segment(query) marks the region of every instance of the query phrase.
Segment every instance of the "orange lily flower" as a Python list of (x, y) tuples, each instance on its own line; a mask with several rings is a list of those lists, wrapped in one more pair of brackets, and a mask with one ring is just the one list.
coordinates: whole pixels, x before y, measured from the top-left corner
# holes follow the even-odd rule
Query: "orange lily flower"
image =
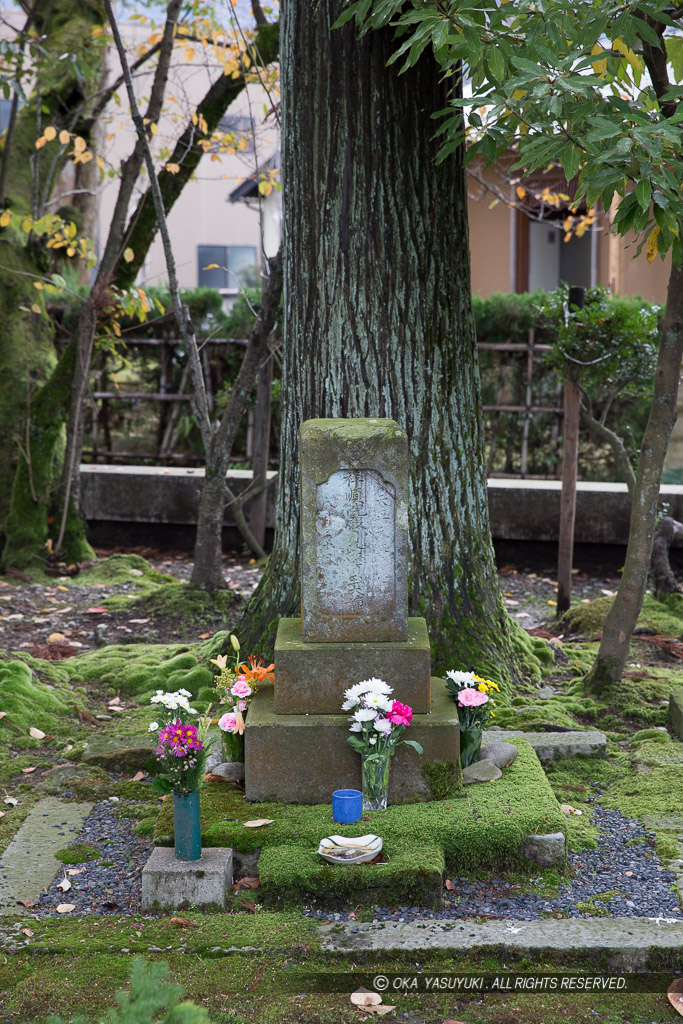
[(261, 683), (265, 681), (270, 681), (274, 682), (274, 677), (273, 673), (274, 667), (274, 663), (266, 667), (263, 661), (252, 654), (249, 657), (250, 666), (245, 663), (240, 666), (240, 671), (248, 681), (257, 682)]

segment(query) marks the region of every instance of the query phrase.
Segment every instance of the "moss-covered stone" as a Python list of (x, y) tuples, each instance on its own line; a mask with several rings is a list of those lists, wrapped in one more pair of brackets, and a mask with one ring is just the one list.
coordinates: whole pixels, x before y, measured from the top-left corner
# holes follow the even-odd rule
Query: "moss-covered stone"
[(127, 611), (140, 617), (163, 618), (185, 626), (189, 624), (197, 628), (214, 629), (235, 615), (235, 608), (239, 603), (239, 596), (232, 590), (207, 591), (184, 582), (172, 581), (167, 582), (165, 586), (152, 586), (143, 596), (125, 597), (125, 606)]
[(678, 739), (683, 740), (683, 687), (676, 687), (670, 695), (669, 702), (669, 721), (671, 729)]
[(0, 707), (6, 715), (0, 721), (0, 744), (20, 741), (23, 747), (40, 747), (41, 740), (29, 736), (30, 727), (36, 727), (48, 735), (59, 731), (60, 721), (73, 714), (73, 705), (67, 702), (66, 694), (49, 689), (34, 677), (29, 666), (19, 660), (0, 665)]
[(155, 750), (157, 743), (153, 737), (146, 734), (135, 736), (122, 736), (100, 733), (92, 736), (85, 748), (82, 759), (86, 764), (97, 765), (107, 770), (115, 771), (146, 770), (153, 771), (156, 766)]
[(443, 800), (462, 792), (462, 776), (459, 765), (449, 760), (443, 761), (428, 761), (421, 765), (421, 774), (428, 784), (434, 800)]

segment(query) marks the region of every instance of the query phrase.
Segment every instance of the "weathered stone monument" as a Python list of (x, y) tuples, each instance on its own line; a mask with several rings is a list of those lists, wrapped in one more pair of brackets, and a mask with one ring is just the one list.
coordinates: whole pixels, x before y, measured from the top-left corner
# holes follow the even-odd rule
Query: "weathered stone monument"
[(408, 747), (400, 747), (391, 762), (389, 801), (430, 797), (430, 763), (450, 760), (458, 772), (459, 736), (457, 713), (440, 679), (432, 695), (430, 675), (430, 647), (425, 619), (408, 617), (408, 524), (409, 456), (407, 435), (390, 419), (322, 419), (306, 421), (301, 428), (301, 512), (302, 618), (280, 620), (275, 647), (275, 687), (261, 689), (251, 705), (246, 736), (246, 797), (252, 801), (275, 797), (294, 803), (328, 802), (334, 789), (360, 785), (360, 757), (347, 745), (348, 723), (341, 709), (345, 689), (365, 678), (382, 678), (394, 688), (394, 698), (412, 706), (415, 716), (408, 735), (423, 745), (423, 758)]

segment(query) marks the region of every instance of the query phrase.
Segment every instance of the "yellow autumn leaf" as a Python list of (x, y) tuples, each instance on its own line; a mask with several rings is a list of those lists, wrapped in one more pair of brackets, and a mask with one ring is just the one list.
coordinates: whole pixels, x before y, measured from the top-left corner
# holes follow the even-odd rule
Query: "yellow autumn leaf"
[(57, 137), (57, 133), (56, 129), (52, 126), (47, 126), (44, 131), (44, 136), (47, 141), (52, 141)]
[(521, 186), (517, 186), (516, 191), (517, 197), (520, 199), (524, 198), (526, 194), (526, 190)]
[(10, 210), (6, 209), (0, 216), (0, 227), (4, 228), (8, 226), (11, 220), (12, 214)]
[(652, 263), (656, 257), (658, 252), (658, 239), (660, 232), (660, 227), (656, 226), (650, 234), (646, 244), (646, 258), (648, 263)]
[(43, 289), (43, 284), (39, 281), (35, 281), (34, 280), (33, 285), (37, 290), (42, 291)]
[(72, 257), (75, 255), (76, 251), (73, 247), (69, 247), (68, 249), (67, 247), (66, 253), (68, 257)]
[(191, 47), (187, 47), (184, 52), (184, 57), (186, 62), (190, 62), (194, 59), (195, 55), (195, 50)]
[[(592, 63), (595, 73), (599, 75), (602, 79), (606, 76), (607, 60), (606, 58), (598, 60), (592, 61)], [(605, 53), (604, 49), (600, 44), (596, 43), (591, 52), (593, 56)]]
[(35, 147), (36, 149), (40, 149), (44, 147), (47, 143), (47, 139), (43, 136), (36, 140)]
[(42, 312), (41, 307), (37, 304), (33, 304), (31, 307), (32, 312), (33, 312), (39, 316)]
[(203, 268), (203, 270), (220, 269), (218, 264), (214, 263), (212, 263)]
[(167, 163), (165, 166), (165, 170), (169, 173), (174, 174), (174, 175), (178, 173), (180, 169), (179, 165), (175, 163)]
[(77, 154), (83, 153), (87, 149), (87, 145), (86, 140), (79, 136), (74, 139), (74, 152)]
[(156, 135), (158, 132), (158, 126), (156, 123), (152, 123), (150, 127), (150, 130), (152, 135)]
[(71, 138), (70, 134), (67, 130), (62, 130), (59, 134), (59, 141), (62, 145), (66, 145), (70, 142)]
[(123, 257), (126, 263), (130, 263), (134, 258), (134, 252), (132, 248), (128, 247), (123, 251)]

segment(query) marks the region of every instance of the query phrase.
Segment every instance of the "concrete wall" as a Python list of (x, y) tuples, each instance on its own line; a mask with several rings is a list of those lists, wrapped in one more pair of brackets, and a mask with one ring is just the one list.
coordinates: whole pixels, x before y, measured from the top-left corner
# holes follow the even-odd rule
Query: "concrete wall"
[[(91, 525), (102, 522), (169, 524), (182, 526), (195, 524), (204, 470), (200, 469), (82, 465), (81, 470), (81, 486), (86, 517)], [(536, 541), (557, 542), (561, 487), (560, 481), (529, 481), (490, 479), (488, 487), (492, 533), (495, 540)], [(631, 504), (624, 484), (578, 483), (575, 539), (578, 543), (623, 545), (627, 542)], [(662, 499), (670, 504), (670, 514), (683, 521), (683, 486), (662, 486)], [(251, 471), (235, 470), (227, 475), (230, 488), (239, 494), (251, 481)], [(274, 524), (275, 484), (269, 490), (267, 524), (270, 529)], [(224, 520), (225, 525), (233, 523), (230, 509), (227, 505)]]

